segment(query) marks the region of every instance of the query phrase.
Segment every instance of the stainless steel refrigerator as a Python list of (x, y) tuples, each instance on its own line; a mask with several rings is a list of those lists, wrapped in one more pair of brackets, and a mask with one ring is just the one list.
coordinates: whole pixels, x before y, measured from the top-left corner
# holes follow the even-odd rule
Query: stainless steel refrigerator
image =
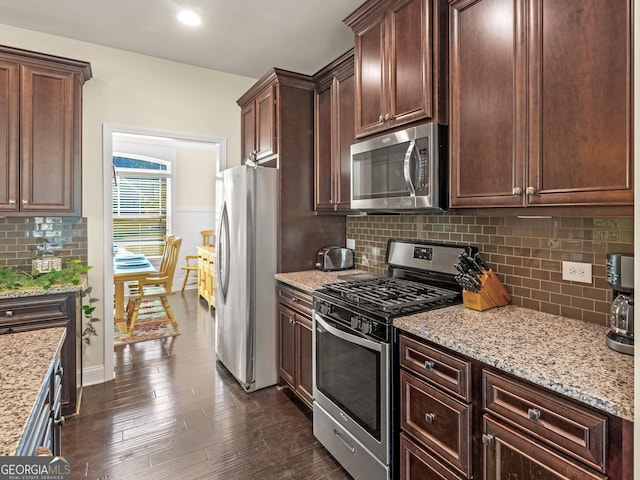
[(216, 333), (215, 348), (218, 359), (233, 375), (247, 392), (273, 385), (277, 382), (276, 317), (275, 275), (277, 267), (277, 217), (278, 213), (277, 194), (278, 171), (274, 168), (243, 166), (226, 169), (218, 174), (217, 186), (223, 188), (219, 210), (216, 241), (216, 305), (215, 309)]

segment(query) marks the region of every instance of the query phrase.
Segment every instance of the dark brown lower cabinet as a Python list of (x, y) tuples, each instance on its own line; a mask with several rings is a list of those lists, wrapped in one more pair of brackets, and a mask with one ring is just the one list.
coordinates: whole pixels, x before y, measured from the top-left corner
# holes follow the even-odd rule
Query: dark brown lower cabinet
[(62, 377), (62, 415), (68, 415), (77, 413), (82, 385), (82, 362), (80, 299), (78, 290), (64, 293), (57, 293), (35, 296), (0, 299), (0, 334), (17, 333), (48, 328), (63, 327), (67, 329), (67, 334), (61, 350), (61, 363), (65, 373)]
[(278, 302), (279, 375), (280, 379), (289, 386), (294, 393), (311, 408), (313, 399), (312, 388), (313, 384), (312, 373), (312, 345), (311, 296), (299, 290), (280, 284), (278, 288)]
[(463, 480), (464, 477), (454, 473), (433, 455), (413, 441), (406, 435), (403, 432), (400, 436), (400, 460), (401, 478), (421, 479), (430, 480)]
[(493, 419), (488, 415), (484, 415), (484, 432), (482, 439), (484, 446), (484, 480), (505, 480), (513, 478), (532, 480), (601, 480), (609, 478), (590, 470), (564, 456), (557, 453), (527, 436)]
[(496, 480), (631, 480), (633, 470), (633, 423), (578, 402), (440, 346), (403, 332), (399, 335), (400, 375), (400, 416), (399, 463), (401, 479), (446, 480), (472, 479)]

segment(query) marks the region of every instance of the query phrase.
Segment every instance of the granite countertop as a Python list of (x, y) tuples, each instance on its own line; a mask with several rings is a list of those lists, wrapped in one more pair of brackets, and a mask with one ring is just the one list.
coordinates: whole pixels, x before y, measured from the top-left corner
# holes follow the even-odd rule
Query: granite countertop
[(53, 294), (66, 293), (78, 291), (84, 287), (82, 285), (74, 285), (70, 284), (68, 285), (57, 285), (52, 287), (47, 290), (37, 287), (32, 287), (15, 290), (0, 290), (0, 299), (15, 298), (46, 295)]
[(47, 372), (56, 353), (62, 346), (66, 335), (66, 328), (49, 328), (38, 330), (12, 334), (0, 335), (0, 357), (2, 361), (0, 368), (0, 455), (14, 455), (18, 446), (28, 419), (38, 394), (46, 378)]
[(480, 312), (458, 305), (450, 307), (394, 319), (394, 326), (437, 344), (507, 372), (621, 418), (632, 421), (634, 417), (634, 357), (613, 351), (606, 346), (605, 339), (608, 327), (509, 305)]
[(348, 281), (349, 279), (342, 279), (338, 277), (349, 275), (360, 275), (369, 273), (361, 270), (350, 269), (339, 271), (327, 272), (319, 270), (312, 270), (284, 273), (279, 273), (274, 275), (275, 279), (304, 291), (310, 293), (314, 290), (320, 289), (324, 284), (335, 283), (343, 281)]

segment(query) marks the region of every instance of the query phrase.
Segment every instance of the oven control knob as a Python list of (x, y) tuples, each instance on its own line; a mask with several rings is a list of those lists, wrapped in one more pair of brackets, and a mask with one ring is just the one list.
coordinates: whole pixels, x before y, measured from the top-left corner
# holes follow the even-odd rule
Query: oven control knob
[(320, 314), (326, 315), (331, 313), (331, 306), (325, 303), (319, 303), (317, 306)]
[(373, 326), (371, 321), (367, 320), (363, 320), (361, 323), (360, 327), (360, 331), (364, 334), (370, 334), (372, 331)]

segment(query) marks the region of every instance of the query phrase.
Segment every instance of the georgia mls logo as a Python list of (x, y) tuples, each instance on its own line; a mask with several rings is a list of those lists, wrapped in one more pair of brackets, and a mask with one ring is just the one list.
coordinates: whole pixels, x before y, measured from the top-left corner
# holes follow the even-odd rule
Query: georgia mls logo
[(70, 461), (66, 457), (60, 456), (55, 457), (39, 456), (31, 457), (0, 457), (0, 480), (71, 480), (72, 467)]

